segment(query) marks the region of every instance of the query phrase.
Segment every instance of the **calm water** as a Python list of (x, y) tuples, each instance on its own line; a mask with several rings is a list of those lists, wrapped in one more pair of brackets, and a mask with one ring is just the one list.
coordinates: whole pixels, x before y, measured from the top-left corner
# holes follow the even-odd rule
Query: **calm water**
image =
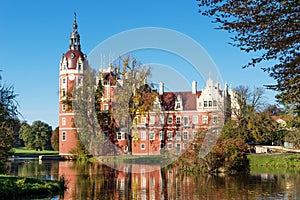
[[(16, 159), (11, 161), (10, 165), (12, 174), (29, 177), (37, 177), (41, 179), (47, 179), (56, 180), (63, 175), (68, 183), (68, 189), (64, 195), (64, 199), (165, 199), (186, 199), (190, 200), (197, 199), (294, 199), (300, 199), (300, 172), (270, 172), (273, 170), (263, 171), (262, 169), (254, 171), (249, 175), (239, 176), (226, 176), (220, 177), (205, 175), (188, 175), (179, 172), (176, 168), (162, 169), (158, 166), (154, 165), (140, 165), (136, 164), (132, 165), (124, 164), (115, 165), (113, 169), (102, 164), (86, 164), (63, 161), (57, 162), (30, 160), (26, 162)], [(140, 173), (129, 173), (132, 171)], [(58, 196), (52, 199), (59, 199)]]

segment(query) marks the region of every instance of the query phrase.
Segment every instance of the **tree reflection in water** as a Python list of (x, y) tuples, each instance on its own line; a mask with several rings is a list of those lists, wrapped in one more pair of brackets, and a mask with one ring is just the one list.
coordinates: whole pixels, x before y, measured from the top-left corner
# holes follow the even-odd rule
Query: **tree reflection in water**
[[(253, 172), (249, 175), (223, 176), (217, 176), (193, 174), (186, 174), (175, 168), (166, 168), (162, 169), (157, 165), (123, 164), (115, 164), (114, 169), (98, 163), (68, 162), (43, 162), (33, 161), (26, 164), (18, 162), (10, 162), (11, 173), (18, 175), (32, 177), (37, 177), (43, 179), (57, 179), (63, 175), (68, 183), (68, 190), (65, 192), (64, 199), (187, 199), (191, 200), (196, 199), (300, 199), (300, 172), (287, 172), (265, 171), (259, 170)], [(131, 171), (137, 172), (139, 173), (131, 173)]]

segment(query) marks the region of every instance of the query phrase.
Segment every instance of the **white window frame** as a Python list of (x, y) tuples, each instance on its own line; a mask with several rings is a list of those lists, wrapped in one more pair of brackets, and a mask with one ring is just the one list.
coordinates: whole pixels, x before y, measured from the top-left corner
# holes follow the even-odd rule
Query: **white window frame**
[(149, 140), (153, 141), (154, 139), (155, 141), (155, 135), (154, 131), (151, 131), (149, 134)]
[(164, 131), (160, 131), (160, 140), (164, 140), (165, 138)]
[(64, 104), (62, 104), (62, 111), (66, 111), (66, 105)]
[(142, 149), (140, 150), (145, 150), (146, 148), (146, 147), (145, 143), (141, 143), (140, 148)]
[(154, 116), (150, 116), (150, 123), (151, 125), (155, 124), (155, 117)]
[(184, 124), (182, 125), (187, 126), (189, 123), (189, 117), (188, 116), (184, 116), (183, 118), (183, 122)]
[(180, 131), (176, 131), (176, 139), (177, 141), (181, 141), (181, 132)]
[(188, 131), (184, 131), (183, 134), (183, 140), (188, 140), (189, 136), (189, 135)]
[[(172, 139), (173, 135), (173, 132), (172, 131), (168, 131), (167, 134), (167, 138), (168, 140), (172, 140), (173, 138)], [(170, 136), (171, 136), (171, 137), (170, 138)]]
[(160, 117), (160, 124), (164, 124), (164, 116), (162, 114)]
[(213, 116), (213, 122), (215, 125), (218, 121), (218, 116), (214, 115), (216, 116)]
[(168, 149), (172, 149), (173, 148), (173, 144), (172, 143), (168, 143)]
[(173, 122), (173, 117), (172, 116), (168, 116), (167, 122), (168, 124), (172, 124)]
[(66, 125), (66, 118), (62, 118), (62, 123), (61, 121), (63, 127), (64, 126)]
[(103, 109), (104, 111), (108, 111), (109, 106), (107, 105), (109, 104), (103, 104)]
[(122, 134), (123, 133), (119, 132), (117, 134), (117, 140), (122, 140)]
[(193, 124), (198, 124), (199, 120), (197, 115), (193, 116)]
[(203, 115), (202, 118), (202, 123), (204, 124), (208, 124), (208, 116), (207, 115)]
[(146, 133), (147, 132), (143, 131), (141, 133), (141, 140), (146, 140), (147, 138)]
[(176, 116), (176, 124), (181, 124), (181, 116)]
[(67, 135), (65, 131), (63, 131), (62, 134), (62, 141), (66, 141), (67, 139)]

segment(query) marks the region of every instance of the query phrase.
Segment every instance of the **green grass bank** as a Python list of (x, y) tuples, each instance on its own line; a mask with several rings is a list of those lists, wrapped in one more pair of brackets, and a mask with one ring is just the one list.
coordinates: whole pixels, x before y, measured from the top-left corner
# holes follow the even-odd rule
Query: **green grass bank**
[(22, 197), (23, 198), (39, 198), (52, 197), (56, 195), (63, 194), (64, 190), (66, 189), (65, 184), (64, 178), (63, 178), (59, 181), (41, 180), (33, 178), (29, 178), (13, 176), (4, 175), (0, 175), (0, 189), (1, 199), (17, 199)]
[(300, 154), (250, 154), (252, 155), (247, 155), (248, 160), (249, 159), (251, 168), (256, 167), (263, 167), (282, 168), (300, 168)]
[(37, 157), (41, 155), (58, 155), (59, 153), (58, 151), (54, 151), (48, 150), (39, 151), (27, 149), (24, 147), (20, 147), (18, 148), (13, 148), (14, 154), (12, 154), (16, 157)]

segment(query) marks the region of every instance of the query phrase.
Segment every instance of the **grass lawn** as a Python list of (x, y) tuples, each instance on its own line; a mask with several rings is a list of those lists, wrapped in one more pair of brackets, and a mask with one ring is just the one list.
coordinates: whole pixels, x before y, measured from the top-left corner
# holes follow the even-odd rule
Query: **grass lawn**
[(300, 154), (253, 154), (247, 156), (250, 162), (250, 167), (266, 167), (285, 168), (299, 168), (300, 166)]
[(38, 157), (40, 155), (58, 155), (59, 153), (58, 151), (44, 150), (43, 151), (29, 150), (24, 147), (20, 147), (16, 148), (13, 148), (14, 152), (14, 156), (25, 157)]

